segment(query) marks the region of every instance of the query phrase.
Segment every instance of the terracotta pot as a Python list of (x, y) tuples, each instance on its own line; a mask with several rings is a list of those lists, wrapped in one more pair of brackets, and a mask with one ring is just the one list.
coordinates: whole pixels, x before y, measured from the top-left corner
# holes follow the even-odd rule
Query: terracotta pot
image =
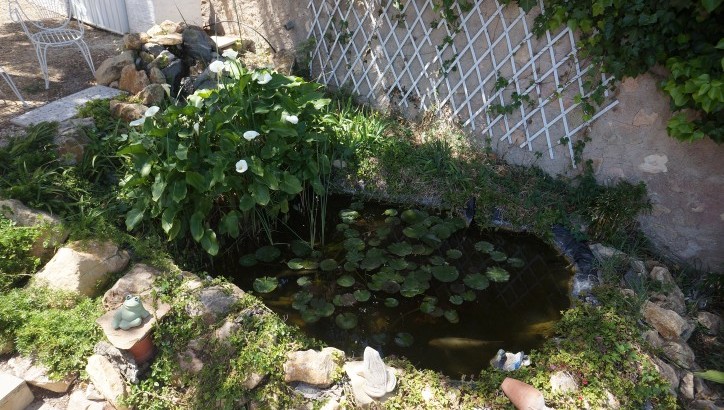
[(540, 392), (532, 386), (518, 380), (510, 378), (506, 378), (500, 386), (513, 405), (519, 410), (545, 410), (549, 408), (545, 406), (544, 398), (541, 392)]
[(145, 363), (153, 357), (155, 352), (155, 345), (154, 345), (151, 333), (149, 333), (130, 348), (129, 351), (133, 356), (137, 364)]

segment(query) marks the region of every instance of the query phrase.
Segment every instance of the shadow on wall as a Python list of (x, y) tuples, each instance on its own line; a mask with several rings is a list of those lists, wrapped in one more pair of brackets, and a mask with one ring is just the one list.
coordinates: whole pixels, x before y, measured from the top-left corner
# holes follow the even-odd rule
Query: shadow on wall
[[(263, 46), (266, 42), (261, 36), (267, 39), (276, 50), (289, 49), (295, 49), (295, 45), (307, 39), (311, 19), (311, 15), (304, 0), (210, 0), (202, 5), (202, 14), (205, 24), (213, 29), (215, 25), (218, 35), (239, 35), (243, 38), (252, 40), (256, 43)], [(239, 26), (236, 22), (241, 22), (241, 33), (239, 33)]]

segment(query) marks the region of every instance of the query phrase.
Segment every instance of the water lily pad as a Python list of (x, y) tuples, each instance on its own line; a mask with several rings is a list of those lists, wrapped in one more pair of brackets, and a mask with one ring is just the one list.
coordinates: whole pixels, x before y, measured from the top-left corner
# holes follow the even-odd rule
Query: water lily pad
[(427, 214), (421, 211), (416, 210), (412, 209), (409, 209), (402, 212), (400, 216), (403, 221), (410, 225), (416, 224), (422, 222), (426, 217), (427, 219)]
[(398, 215), (398, 211), (395, 209), (388, 209), (383, 212), (383, 215), (388, 216), (396, 216)]
[(461, 305), (464, 301), (463, 297), (459, 295), (451, 295), (449, 299), (450, 303), (454, 304), (455, 305)]
[(377, 344), (381, 345), (385, 345), (388, 341), (389, 337), (388, 334), (384, 333), (376, 333), (371, 336), (372, 341)]
[(415, 239), (420, 238), (428, 232), (427, 228), (421, 224), (416, 224), (418, 225), (409, 226), (403, 229), (403, 234), (409, 238)]
[(387, 261), (383, 251), (378, 248), (372, 248), (367, 251), (366, 255), (360, 263), (360, 268), (368, 271), (373, 270), (378, 268)]
[(344, 258), (349, 262), (357, 263), (361, 261), (364, 257), (364, 254), (360, 253), (356, 250), (348, 251)]
[(257, 259), (255, 255), (253, 254), (247, 254), (243, 256), (238, 261), (240, 265), (245, 267), (249, 267), (253, 266), (257, 264)]
[(307, 256), (311, 253), (312, 249), (310, 245), (306, 242), (301, 240), (293, 240), (290, 244), (291, 251), (295, 254), (294, 255), (301, 258)]
[(352, 329), (357, 326), (358, 320), (356, 314), (349, 312), (345, 312), (347, 313), (342, 313), (338, 314), (335, 318), (335, 322), (337, 326), (344, 330), (348, 330)]
[(515, 268), (521, 268), (525, 266), (525, 263), (522, 259), (518, 258), (512, 257), (507, 259), (507, 263), (512, 267)]
[(357, 301), (352, 293), (345, 293), (340, 295), (336, 295), (333, 299), (333, 303), (338, 306), (350, 307), (357, 303)]
[(343, 234), (345, 237), (346, 238), (358, 238), (360, 235), (359, 231), (351, 228), (344, 231)]
[(428, 232), (420, 238), (421, 241), (427, 245), (432, 247), (436, 249), (439, 248), (442, 243), (441, 239), (436, 236), (435, 234), (431, 233)]
[(467, 225), (467, 221), (461, 217), (452, 217), (454, 218), (450, 218), (446, 221), (449, 223), (454, 227), (456, 231), (465, 228)]
[(371, 296), (371, 294), (369, 291), (362, 289), (355, 291), (353, 294), (356, 300), (360, 302), (365, 302), (369, 300)]
[(407, 261), (403, 258), (397, 258), (389, 261), (389, 266), (391, 269), (398, 270), (402, 270), (407, 269), (409, 265)]
[(429, 314), (433, 312), (437, 306), (437, 304), (436, 306), (437, 300), (433, 298), (425, 298), (425, 300), (421, 303), (420, 307), (420, 311), (424, 313)]
[(356, 219), (360, 217), (360, 213), (355, 210), (348, 209), (340, 211), (340, 217), (343, 223), (351, 223), (355, 222)]
[(388, 227), (392, 227), (400, 225), (402, 223), (399, 217), (388, 217), (386, 218), (385, 218), (384, 222)]
[(429, 269), (423, 269), (426, 267), (424, 267), (420, 269), (409, 273), (407, 279), (414, 280), (422, 283), (424, 282), (425, 283), (431, 280), (432, 276), (431, 270)]
[(434, 277), (438, 280), (442, 282), (450, 282), (455, 281), (459, 276), (459, 272), (454, 266), (446, 265), (444, 266), (435, 266), (431, 268), (431, 272)]
[(397, 242), (392, 244), (387, 247), (387, 250), (395, 255), (403, 257), (412, 254), (412, 247), (410, 243), (404, 241), (402, 242)]
[(498, 251), (492, 251), (494, 252), (490, 252), (490, 256), (494, 261), (498, 262), (502, 262), (506, 260), (507, 259), (507, 255), (505, 253)]
[(348, 261), (343, 265), (343, 269), (348, 272), (353, 272), (357, 270), (358, 266), (358, 264), (354, 262), (350, 261)]
[(304, 263), (303, 265), (304, 260), (299, 258), (295, 258), (288, 261), (287, 264), (288, 267), (293, 270), (300, 270), (304, 268)]
[(397, 299), (393, 298), (386, 298), (384, 302), (385, 306), (391, 308), (396, 307), (399, 305), (399, 301)]
[(445, 259), (440, 256), (436, 255), (429, 258), (429, 262), (433, 265), (439, 266), (443, 265), (447, 264), (446, 263)]
[(314, 323), (318, 321), (321, 317), (317, 311), (313, 309), (305, 309), (301, 311), (301, 316), (305, 323)]
[(431, 227), (430, 232), (434, 234), (438, 237), (443, 240), (447, 239), (451, 236), (454, 231), (454, 229), (450, 224), (446, 223), (441, 223), (435, 225)]
[(486, 241), (481, 241), (474, 244), (474, 246), (475, 250), (479, 252), (489, 253), (493, 251), (495, 246), (491, 243)]
[(311, 293), (305, 290), (295, 293), (292, 299), (292, 308), (296, 310), (303, 310), (313, 297)]
[(395, 294), (399, 292), (401, 288), (400, 284), (394, 281), (386, 281), (380, 286), (380, 290), (382, 290), (390, 294)]
[(345, 223), (340, 223), (336, 225), (336, 230), (340, 232), (344, 232), (346, 230), (350, 228), (349, 224)]
[(350, 275), (343, 275), (336, 280), (337, 284), (343, 287), (350, 287), (354, 285), (356, 281), (354, 277)]
[(350, 204), (350, 209), (358, 211), (360, 211), (364, 209), (364, 202), (360, 201), (355, 201)]
[(387, 237), (391, 232), (392, 231), (390, 227), (388, 226), (381, 226), (377, 228), (375, 232), (377, 237), (381, 239), (383, 239)]
[(450, 309), (444, 311), (444, 317), (451, 323), (459, 323), (460, 319), (457, 311), (452, 309)]
[(447, 258), (454, 259), (454, 260), (459, 259), (462, 257), (462, 253), (460, 250), (456, 249), (450, 249), (446, 251)]
[(465, 292), (461, 294), (461, 295), (465, 301), (471, 302), (475, 300), (476, 298), (476, 293), (470, 290), (469, 290)]
[(281, 251), (277, 248), (271, 245), (267, 245), (256, 250), (255, 255), (256, 259), (260, 261), (269, 263), (275, 260), (281, 255)]
[(423, 256), (432, 254), (434, 250), (433, 249), (422, 244), (414, 244), (412, 248), (412, 253), (415, 255), (421, 255)]
[(310, 307), (316, 310), (320, 316), (327, 317), (331, 316), (334, 312), (335, 308), (333, 304), (322, 298), (313, 298), (310, 302)]
[(506, 270), (500, 267), (489, 267), (486, 272), (489, 279), (494, 282), (504, 282), (508, 280), (510, 275)]
[(365, 243), (363, 240), (356, 237), (351, 237), (353, 238), (349, 238), (344, 241), (344, 248), (349, 251), (355, 250), (358, 251), (362, 251), (365, 247)]
[(397, 333), (394, 340), (397, 345), (401, 347), (407, 347), (411, 346), (414, 342), (414, 338), (410, 333), (404, 332), (400, 332), (398, 333)]
[(367, 244), (370, 246), (376, 247), (378, 246), (383, 242), (378, 238), (370, 238)]
[(474, 274), (469, 274), (464, 277), (463, 281), (465, 285), (473, 289), (482, 290), (486, 289), (489, 285), (489, 281), (487, 277), (481, 273), (472, 273)]
[(326, 260), (322, 260), (319, 264), (320, 269), (324, 271), (331, 271), (337, 269), (339, 265), (338, 264), (334, 259), (324, 259)]
[(303, 276), (299, 278), (296, 280), (298, 286), (302, 287), (310, 285), (312, 282), (309, 278), (308, 276)]
[(253, 283), (253, 287), (256, 292), (263, 293), (269, 293), (276, 289), (278, 285), (278, 280), (274, 277), (262, 277), (260, 278), (256, 278)]

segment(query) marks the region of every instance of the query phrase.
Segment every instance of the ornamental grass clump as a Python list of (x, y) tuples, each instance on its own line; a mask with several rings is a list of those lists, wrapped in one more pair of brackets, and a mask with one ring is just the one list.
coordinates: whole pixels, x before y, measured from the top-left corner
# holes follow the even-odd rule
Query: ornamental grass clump
[(136, 228), (145, 220), (159, 221), (169, 240), (189, 235), (211, 255), (218, 254), (220, 240), (225, 237), (236, 238), (251, 231), (246, 227), (258, 225), (263, 226), (289, 211), (291, 200), (308, 188), (320, 196), (324, 191), (323, 181), (330, 170), (327, 139), (322, 124), (323, 109), (330, 103), (322, 94), (320, 85), (292, 76), (285, 76), (269, 70), (247, 70), (233, 54), (225, 54), (225, 60), (212, 63), (209, 68), (217, 76), (218, 88), (197, 91), (187, 98), (186, 104), (172, 105), (162, 111), (151, 107), (142, 120), (134, 121), (130, 132), (121, 136), (123, 144), (119, 152), (129, 163), (128, 171), (121, 182), (122, 192), (134, 204), (125, 216), (128, 230)]

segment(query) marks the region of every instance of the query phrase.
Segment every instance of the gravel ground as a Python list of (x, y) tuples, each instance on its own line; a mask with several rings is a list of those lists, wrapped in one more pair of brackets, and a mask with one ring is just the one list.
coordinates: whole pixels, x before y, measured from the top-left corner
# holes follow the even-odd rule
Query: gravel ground
[[(7, 2), (0, 2), (0, 64), (11, 77), (25, 99), (29, 103), (29, 108), (24, 108), (5, 81), (0, 80), (0, 144), (4, 136), (15, 134), (19, 129), (9, 123), (10, 119), (32, 109), (95, 85), (95, 80), (77, 47), (73, 45), (59, 48), (51, 48), (48, 52), (48, 66), (50, 82), (49, 90), (45, 90), (43, 76), (32, 45), (19, 24), (12, 21), (10, 17)], [(107, 58), (118, 53), (122, 45), (122, 36), (86, 26), (85, 40), (90, 50), (94, 64), (97, 67)]]

